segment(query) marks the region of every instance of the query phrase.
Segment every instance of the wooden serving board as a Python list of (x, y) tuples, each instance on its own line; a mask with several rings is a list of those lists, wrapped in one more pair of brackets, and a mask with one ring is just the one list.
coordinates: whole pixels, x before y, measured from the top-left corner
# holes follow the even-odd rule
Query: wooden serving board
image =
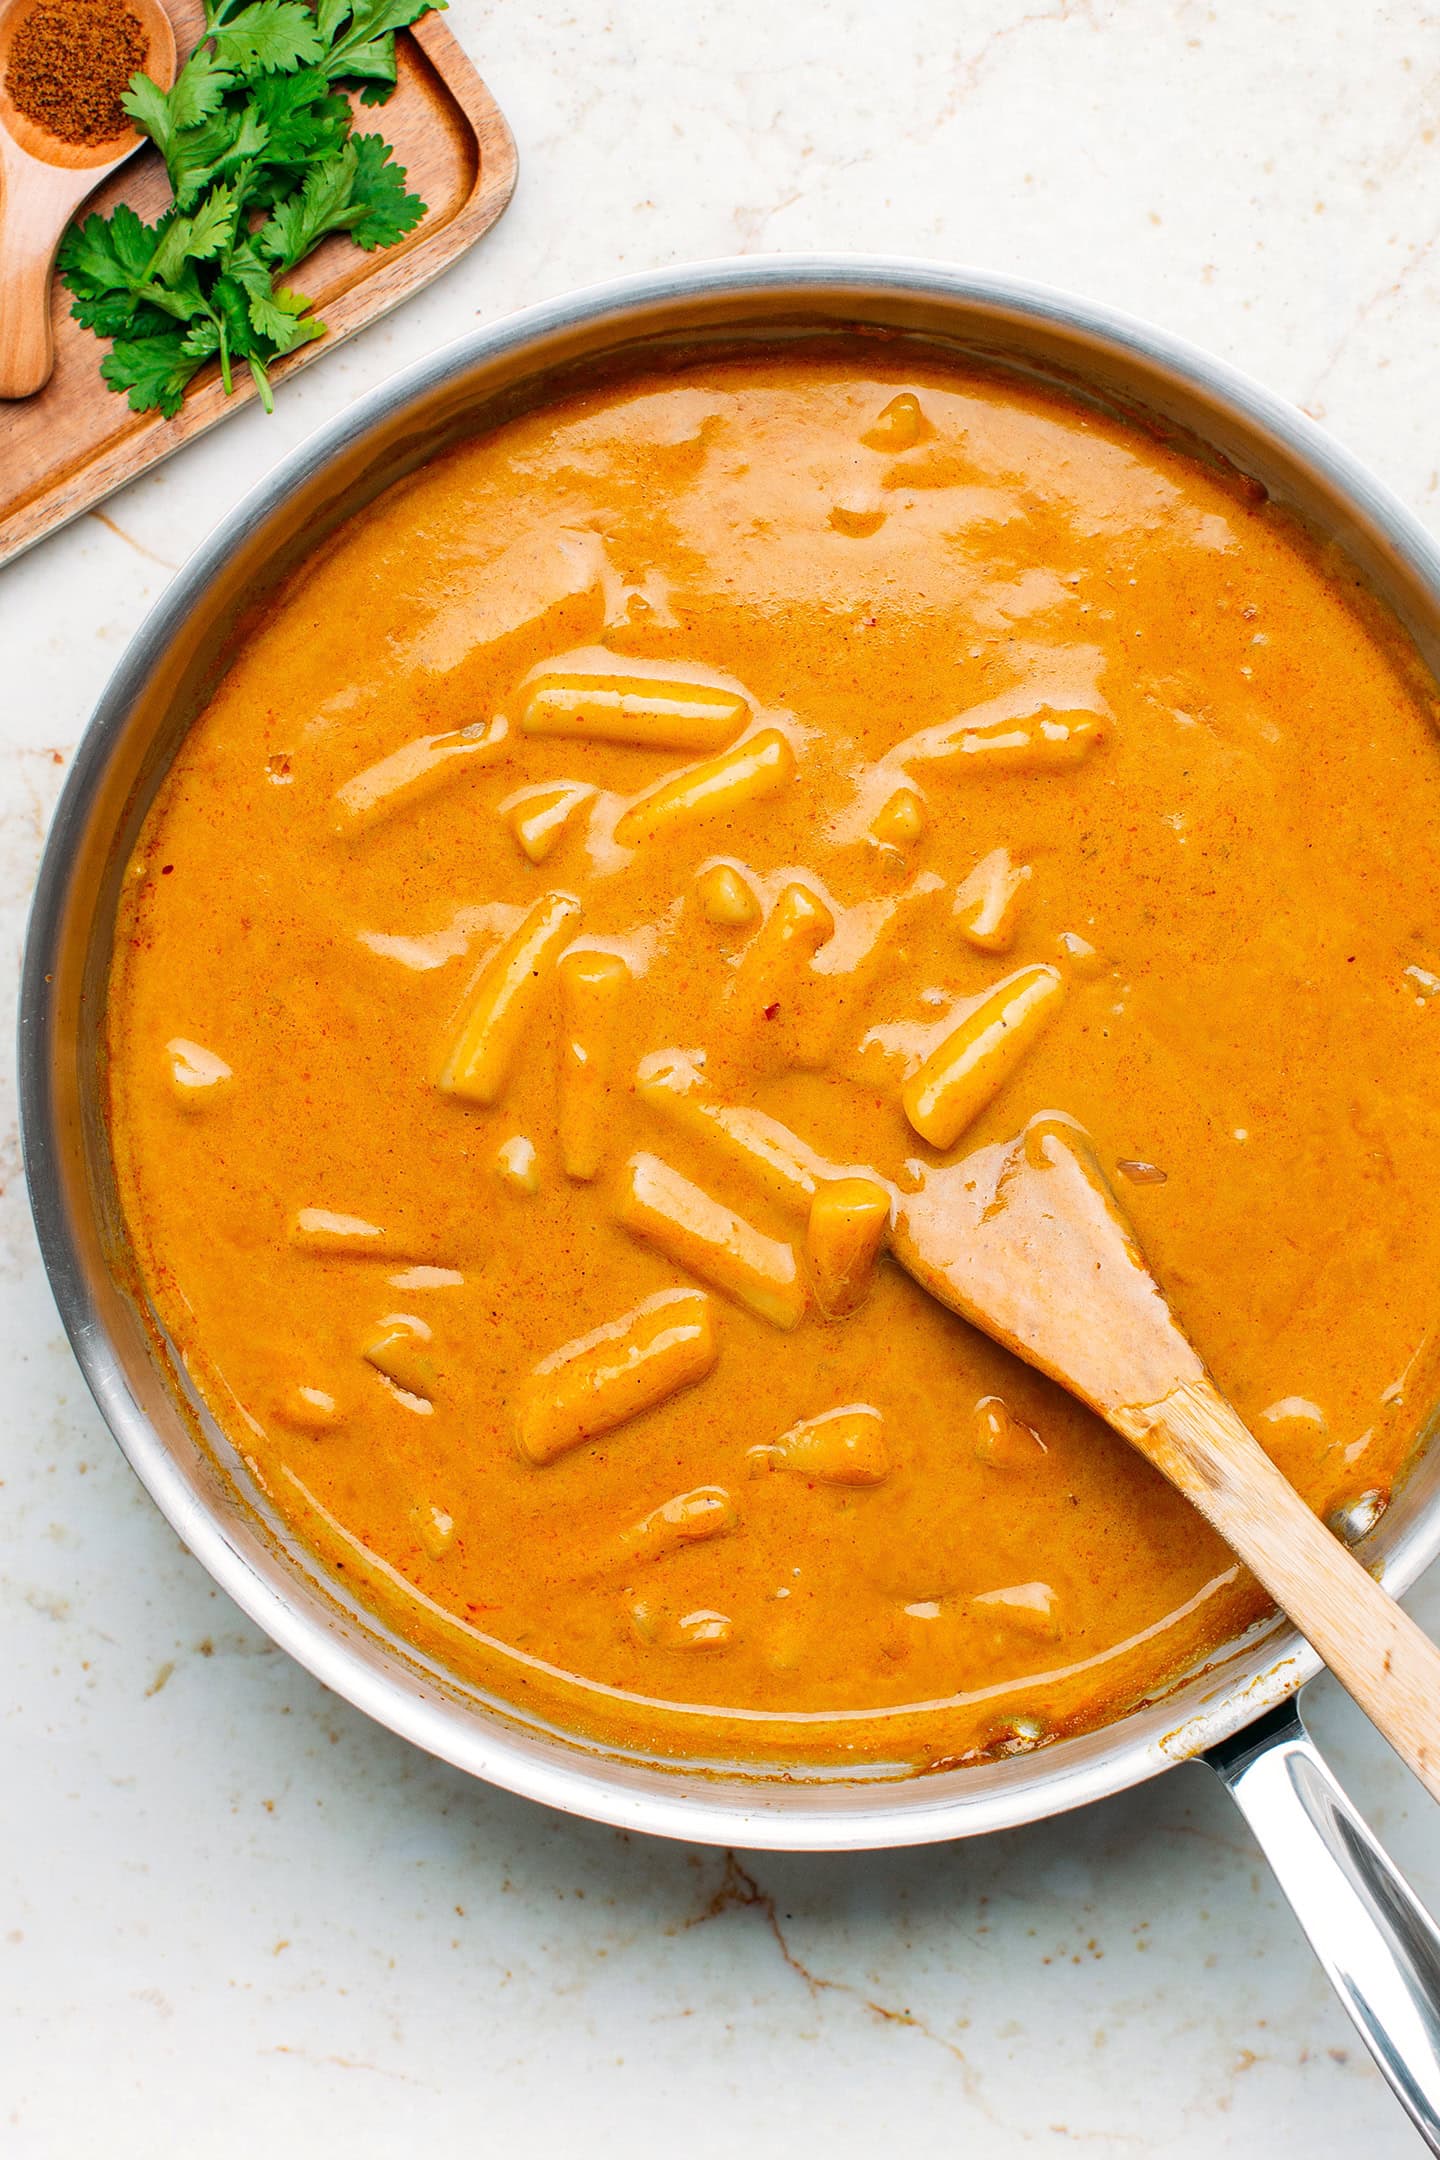
[[(272, 366), (278, 396), (291, 372), (322, 358), (341, 340), (388, 312), (458, 259), (502, 213), (514, 189), (518, 161), (511, 132), (484, 84), (438, 14), (431, 13), (397, 38), (398, 85), (387, 105), (357, 109), (357, 130), (383, 133), (429, 209), (417, 227), (393, 247), (365, 254), (340, 235), (329, 238), (293, 272), (293, 284), (312, 298), (328, 333)], [(100, 380), (99, 365), (110, 346), (69, 319), (70, 294), (57, 277), (52, 297), (57, 366), (45, 389), (30, 399), (0, 403), (0, 564), (90, 507), (258, 395), (247, 370), (235, 370), (235, 396), (226, 398), (215, 366), (195, 377), (175, 418), (135, 412)], [(80, 215), (128, 201), (148, 222), (158, 216), (171, 196), (159, 155), (147, 147), (96, 191)], [(167, 0), (183, 61), (203, 30), (203, 0)]]

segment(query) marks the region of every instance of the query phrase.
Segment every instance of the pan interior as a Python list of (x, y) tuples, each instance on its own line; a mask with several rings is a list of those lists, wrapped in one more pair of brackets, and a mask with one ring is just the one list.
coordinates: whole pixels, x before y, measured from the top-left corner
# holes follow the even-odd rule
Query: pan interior
[[(120, 671), (63, 803), (37, 904), (26, 994), (26, 1140), (38, 1217), (66, 1317), (103, 1410), (178, 1530), (262, 1624), (345, 1694), (453, 1760), (545, 1798), (658, 1828), (771, 1843), (857, 1844), (983, 1828), (1049, 1811), (1130, 1781), (1258, 1711), (1305, 1671), (1282, 1627), (1260, 1628), (1119, 1724), (1025, 1757), (898, 1783), (818, 1772), (784, 1784), (718, 1764), (674, 1765), (595, 1752), (541, 1727), (529, 1729), (397, 1641), (315, 1567), (189, 1389), (140, 1301), (118, 1211), (98, 1092), (98, 1020), (120, 871), (169, 758), (273, 584), (376, 493), (448, 444), (573, 386), (664, 360), (781, 346), (853, 350), (857, 340), (1037, 375), (1151, 423), (1256, 478), (1321, 533), (1333, 535), (1430, 656), (1435, 620), (1433, 565), (1399, 513), (1377, 520), (1363, 484), (1313, 442), (1286, 441), (1263, 412), (1245, 411), (1240, 386), (1188, 379), (1183, 364), (1129, 348), (1117, 334), (955, 282), (878, 278), (868, 288), (833, 273), (826, 281), (697, 281), (697, 289), (585, 303), (460, 349), (331, 431), (232, 521), (176, 588)], [(1420, 1564), (1432, 1537), (1431, 1465), (1422, 1455), (1366, 1547), (1399, 1574)]]

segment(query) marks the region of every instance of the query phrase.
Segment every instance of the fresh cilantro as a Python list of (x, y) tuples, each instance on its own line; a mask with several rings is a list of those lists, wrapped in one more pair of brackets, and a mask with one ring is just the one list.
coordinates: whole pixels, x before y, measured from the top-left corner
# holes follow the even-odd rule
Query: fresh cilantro
[(327, 8), (322, 5), (322, 15), (331, 25), (333, 73), (368, 78), (361, 100), (369, 105), (384, 102), (395, 85), (394, 33), (414, 19), (407, 11), (407, 0), (336, 0)]
[(301, 167), (333, 154), (342, 146), (352, 124), (348, 101), (331, 93), (329, 76), (321, 69), (303, 69), (287, 75), (263, 77), (255, 86), (249, 109), (266, 131), (266, 162), (273, 167)]
[(168, 93), (138, 73), (121, 101), (138, 128), (152, 139), (165, 161), (175, 201), (153, 227), (125, 204), (70, 227), (58, 256), (77, 322), (113, 343), (101, 376), (136, 409), (178, 413), (190, 378), (213, 359), (229, 394), (236, 363), (248, 365), (267, 410), (271, 408), (270, 364), (325, 332), (306, 298), (282, 282), (327, 234), (342, 232), (364, 251), (394, 245), (424, 217), (426, 205), (406, 189), (406, 175), (381, 135), (356, 135), (346, 86), (358, 87), (364, 104), (383, 104), (396, 86), (395, 34), (442, 0), (205, 0), (206, 32)]
[(223, 108), (198, 126), (181, 131), (173, 139), (168, 162), (178, 209), (190, 209), (203, 190), (217, 179), (230, 178), (244, 165), (255, 163), (270, 152), (270, 131), (263, 115), (251, 103), (235, 114)]
[(151, 78), (137, 73), (131, 79), (129, 87), (120, 100), (122, 106), (142, 132), (149, 134), (163, 155), (167, 156), (175, 124), (170, 99)]
[(378, 134), (352, 137), (351, 146), (357, 155), (352, 185), (352, 201), (362, 212), (350, 226), (351, 240), (365, 252), (393, 245), (415, 226), (424, 209), (405, 189), (406, 171), (393, 163), (391, 146)]
[(127, 393), (135, 410), (157, 408), (167, 417), (173, 417), (180, 407), (186, 385), (203, 362), (186, 351), (186, 334), (179, 327), (146, 337), (115, 338), (110, 355), (101, 363), (101, 376), (113, 390)]
[(96, 214), (71, 228), (66, 236), (67, 274), (73, 292), (82, 299), (130, 289), (145, 277), (157, 245), (158, 229), (145, 225), (131, 207), (121, 203), (108, 219)]
[(357, 163), (354, 142), (349, 140), (338, 153), (310, 170), (299, 191), (276, 205), (271, 216), (255, 236), (258, 250), (285, 271), (311, 252), (321, 239), (332, 230), (345, 229), (358, 213), (352, 206), (352, 190)]
[(236, 17), (213, 32), (215, 62), (247, 79), (266, 73), (286, 72), (298, 66), (312, 64), (321, 59), (324, 49), (313, 10), (298, 0), (256, 0)]

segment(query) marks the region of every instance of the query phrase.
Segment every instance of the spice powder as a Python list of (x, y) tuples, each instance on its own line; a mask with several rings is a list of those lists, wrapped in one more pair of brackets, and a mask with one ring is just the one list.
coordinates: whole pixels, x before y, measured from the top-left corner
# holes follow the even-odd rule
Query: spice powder
[(124, 134), (132, 125), (119, 101), (133, 74), (142, 69), (148, 54), (148, 38), (138, 19), (121, 0), (40, 0), (15, 30), (4, 89), (20, 113), (61, 141), (78, 145), (99, 145)]

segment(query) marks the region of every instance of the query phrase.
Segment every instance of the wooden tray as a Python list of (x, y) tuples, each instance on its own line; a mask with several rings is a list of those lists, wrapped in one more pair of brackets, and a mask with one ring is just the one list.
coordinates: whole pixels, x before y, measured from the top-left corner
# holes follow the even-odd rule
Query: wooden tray
[[(357, 128), (384, 133), (429, 210), (417, 227), (394, 247), (365, 255), (342, 236), (329, 237), (294, 273), (295, 284), (314, 300), (328, 334), (273, 365), (278, 396), (291, 372), (325, 356), (339, 341), (391, 310), (449, 266), (501, 215), (513, 191), (518, 166), (513, 138), (500, 110), (440, 16), (432, 13), (397, 38), (398, 86), (388, 104), (358, 109)], [(70, 294), (57, 278), (52, 298), (56, 369), (45, 389), (30, 399), (0, 404), (0, 564), (90, 507), (257, 395), (247, 371), (235, 371), (235, 396), (226, 398), (216, 368), (196, 376), (175, 419), (136, 413), (101, 381), (98, 369), (109, 345), (69, 320)], [(171, 200), (159, 155), (147, 148), (121, 169), (86, 203), (82, 215), (128, 200), (148, 222)], [(183, 60), (203, 29), (203, 0), (168, 0)]]

